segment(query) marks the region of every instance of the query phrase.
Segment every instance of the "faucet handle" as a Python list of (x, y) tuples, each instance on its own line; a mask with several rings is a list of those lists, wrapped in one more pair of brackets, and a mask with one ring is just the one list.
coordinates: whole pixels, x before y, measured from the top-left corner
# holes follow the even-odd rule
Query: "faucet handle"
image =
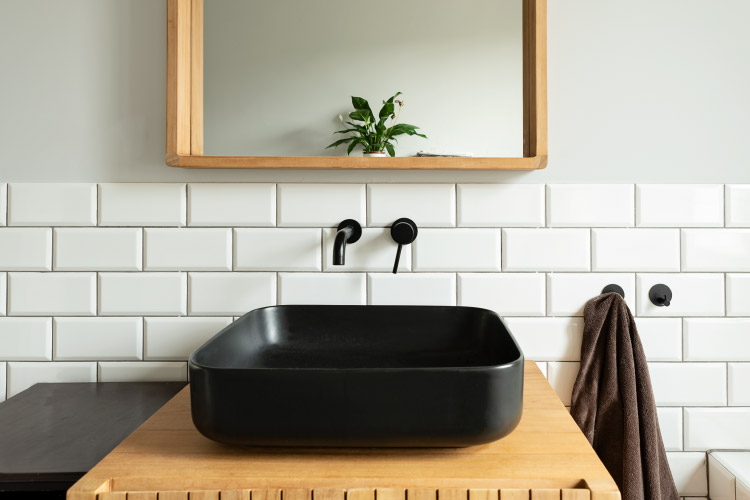
[(402, 249), (402, 246), (411, 244), (416, 239), (418, 232), (418, 228), (415, 222), (407, 218), (400, 218), (393, 223), (390, 233), (392, 238), (398, 245), (395, 263), (393, 269), (393, 274), (397, 273), (399, 263)]

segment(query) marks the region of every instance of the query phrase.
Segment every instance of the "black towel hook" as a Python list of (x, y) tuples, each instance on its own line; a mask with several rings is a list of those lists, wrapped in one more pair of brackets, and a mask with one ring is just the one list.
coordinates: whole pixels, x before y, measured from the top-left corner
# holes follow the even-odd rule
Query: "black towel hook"
[(602, 294), (607, 293), (613, 292), (618, 294), (622, 297), (625, 298), (625, 293), (623, 288), (616, 284), (609, 284), (602, 289)]
[(672, 297), (672, 291), (667, 285), (663, 284), (655, 284), (649, 291), (649, 298), (651, 302), (655, 305), (659, 307), (670, 306), (671, 301)]

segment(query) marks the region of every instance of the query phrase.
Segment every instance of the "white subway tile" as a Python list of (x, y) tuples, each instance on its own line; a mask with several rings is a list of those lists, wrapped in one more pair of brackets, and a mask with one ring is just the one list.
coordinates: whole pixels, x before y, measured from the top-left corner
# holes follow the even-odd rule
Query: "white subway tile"
[(6, 315), (7, 295), (7, 273), (0, 273), (0, 316)]
[(508, 328), (520, 345), (526, 359), (537, 361), (580, 361), (580, 356), (582, 335), (583, 331), (583, 318), (515, 318), (504, 318)]
[(193, 228), (187, 229), (165, 228), (144, 229), (145, 249), (144, 269), (150, 271), (176, 271), (185, 270), (228, 271), (232, 269), (232, 234), (230, 228), (211, 228), (205, 229)]
[(9, 273), (9, 289), (8, 314), (21, 316), (28, 315), (57, 315), (64, 316), (73, 315), (84, 316), (96, 314), (96, 273)]
[(462, 306), (478, 307), (492, 310), (502, 316), (545, 316), (545, 275), (541, 273), (463, 273), (458, 275), (458, 304)]
[(728, 363), (728, 382), (729, 406), (750, 406), (750, 363)]
[(679, 230), (675, 229), (592, 229), (593, 271), (680, 271), (680, 239)]
[[(345, 265), (334, 266), (332, 261), (336, 229), (323, 229), (323, 235), (324, 239), (323, 270), (331, 272), (373, 271), (390, 272), (393, 268), (398, 246), (392, 238), (388, 228), (365, 228), (359, 241), (346, 245), (345, 254)], [(411, 251), (412, 245), (403, 245), (399, 266), (399, 272), (412, 270), (412, 260)], [(418, 232), (418, 239), (422, 236), (422, 232)]]
[(719, 227), (724, 225), (724, 187), (720, 185), (699, 185), (681, 184), (655, 185), (638, 184), (636, 188), (636, 225), (647, 227)]
[(682, 408), (657, 408), (657, 412), (662, 438), (666, 451), (681, 451), (683, 446), (683, 427), (682, 423), (683, 417), (683, 412)]
[(11, 271), (44, 271), (51, 270), (52, 258), (52, 230), (48, 228), (0, 228), (0, 269)]
[(561, 401), (566, 406), (571, 406), (571, 398), (574, 385), (579, 369), (580, 364), (577, 362), (552, 362), (548, 364), (547, 379)]
[(725, 467), (712, 455), (708, 453), (708, 470), (709, 492), (711, 500), (736, 500), (736, 477)]
[(59, 271), (107, 271), (136, 271), (141, 269), (142, 261), (142, 230), (138, 228), (64, 228), (55, 230), (54, 270)]
[(142, 359), (143, 346), (143, 320), (138, 317), (87, 317), (83, 318), (73, 317), (56, 317), (54, 321), (54, 360), (59, 361), (98, 360), (137, 360)]
[(96, 184), (56, 183), (39, 183), (17, 184), (13, 183), (8, 186), (8, 225), (23, 226), (96, 226), (97, 200)]
[[(313, 228), (262, 228), (260, 229), (236, 229), (234, 234), (235, 258), (234, 266), (235, 270), (256, 271), (320, 271), (322, 259), (321, 250), (322, 240), (321, 229)], [(351, 250), (352, 246), (346, 249)]]
[(685, 408), (685, 449), (699, 451), (711, 449), (750, 449), (750, 408)]
[(145, 318), (145, 360), (175, 360), (186, 361), (192, 352), (218, 333), (232, 322), (232, 318), (215, 318), (182, 317), (178, 318)]
[(547, 225), (557, 227), (629, 227), (634, 225), (634, 186), (629, 184), (557, 184), (547, 186)]
[[(720, 274), (695, 273), (676, 274), (638, 274), (636, 278), (638, 316), (666, 316), (670, 317), (685, 316), (724, 316), (724, 276)], [(649, 300), (649, 291), (655, 284), (666, 284), (672, 291), (673, 295), (670, 306), (656, 306)]]
[(389, 227), (398, 219), (404, 217), (410, 218), (420, 227), (451, 227), (456, 225), (456, 206), (455, 185), (451, 184), (368, 184), (367, 189), (368, 197), (367, 225), (371, 227)]
[(317, 227), (337, 227), (340, 222), (346, 219), (354, 219), (364, 226), (366, 219), (366, 199), (365, 186), (361, 184), (278, 184), (278, 226)]
[(417, 239), (413, 244), (413, 271), (501, 271), (501, 233), (499, 229), (428, 229), (419, 230)]
[(6, 378), (7, 368), (7, 363), (3, 362), (0, 362), (0, 402), (4, 402), (6, 398), (7, 376)]
[(366, 305), (366, 275), (359, 273), (344, 274), (294, 273), (279, 273), (279, 304), (327, 304)]
[(727, 300), (726, 304), (728, 316), (750, 316), (750, 274), (726, 274), (726, 288)]
[(682, 231), (682, 271), (750, 271), (750, 229), (688, 229)]
[(104, 316), (177, 315), (185, 315), (187, 299), (187, 278), (185, 273), (99, 273), (99, 313)]
[(0, 319), (0, 359), (7, 361), (52, 361), (52, 319), (48, 317), (26, 318), (19, 318), (5, 317)]
[(636, 324), (640, 339), (645, 352), (646, 356), (649, 361), (682, 361), (683, 342), (682, 321), (680, 318), (636, 318)]
[(750, 227), (750, 184), (745, 184), (741, 185), (726, 185), (726, 227)]
[(186, 185), (181, 183), (113, 183), (113, 184), (99, 184), (99, 224), (103, 226), (184, 226), (186, 222)]
[(183, 362), (157, 362), (153, 361), (145, 362), (129, 362), (103, 362), (99, 363), (99, 382), (179, 382), (187, 380), (187, 363)]
[(684, 319), (684, 335), (685, 339), (684, 360), (689, 361), (750, 361), (750, 319), (730, 318), (719, 318), (707, 319)]
[(649, 369), (653, 391), (657, 406), (725, 406), (727, 402), (726, 381), (726, 365), (722, 363), (686, 363), (649, 363)]
[[(0, 183), (0, 227), (5, 226), (7, 221), (7, 189), (8, 191), (7, 183)], [(1, 402), (4, 398), (4, 395), (0, 400)], [(4, 394), (3, 391), (0, 396)]]
[(8, 362), (8, 398), (13, 396), (38, 383), (97, 382), (96, 362)]
[(590, 270), (590, 231), (586, 229), (503, 229), (503, 270), (508, 271), (586, 271)]
[(707, 480), (706, 459), (706, 453), (667, 452), (667, 457), (675, 484), (680, 496), (706, 496), (708, 492)]
[(188, 187), (188, 226), (257, 226), (276, 226), (276, 185), (271, 183), (190, 183)]
[(582, 316), (585, 304), (602, 293), (603, 288), (610, 284), (616, 284), (622, 287), (625, 293), (625, 299), (629, 306), (633, 307), (635, 303), (635, 274), (577, 273), (553, 273), (548, 275), (547, 283), (548, 287), (548, 305), (547, 314), (551, 316)]
[(465, 227), (540, 227), (545, 225), (545, 185), (535, 184), (457, 184), (458, 202), (458, 225)]
[(369, 305), (419, 305), (452, 306), (456, 305), (456, 274), (431, 274), (427, 273), (409, 274), (370, 274), (368, 281)]
[(235, 272), (233, 273), (189, 273), (189, 314), (194, 315), (204, 315), (221, 316), (242, 315), (249, 311), (259, 308), (275, 305), (277, 294), (275, 273), (259, 273)]

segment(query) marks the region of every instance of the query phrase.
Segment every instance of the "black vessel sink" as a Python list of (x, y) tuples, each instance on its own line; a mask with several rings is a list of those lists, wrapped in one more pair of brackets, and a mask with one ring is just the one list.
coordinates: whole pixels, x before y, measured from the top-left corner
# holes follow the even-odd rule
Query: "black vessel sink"
[(494, 312), (478, 308), (410, 306), (287, 306), (254, 309), (227, 327), (192, 354), (189, 361), (192, 418), (198, 430), (209, 438), (223, 443), (262, 446), (401, 447), (462, 447), (494, 441), (512, 431), (522, 416), (523, 354), (503, 322)]

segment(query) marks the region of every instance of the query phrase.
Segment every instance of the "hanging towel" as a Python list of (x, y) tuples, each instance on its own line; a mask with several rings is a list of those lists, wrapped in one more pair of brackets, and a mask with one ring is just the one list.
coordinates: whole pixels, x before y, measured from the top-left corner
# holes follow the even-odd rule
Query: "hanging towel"
[(589, 301), (584, 308), (584, 327), (580, 367), (573, 389), (571, 414), (614, 479), (622, 494), (622, 500), (678, 500), (679, 498), (668, 463), (660, 431), (646, 359), (632, 315), (623, 298), (616, 293), (606, 293)]

